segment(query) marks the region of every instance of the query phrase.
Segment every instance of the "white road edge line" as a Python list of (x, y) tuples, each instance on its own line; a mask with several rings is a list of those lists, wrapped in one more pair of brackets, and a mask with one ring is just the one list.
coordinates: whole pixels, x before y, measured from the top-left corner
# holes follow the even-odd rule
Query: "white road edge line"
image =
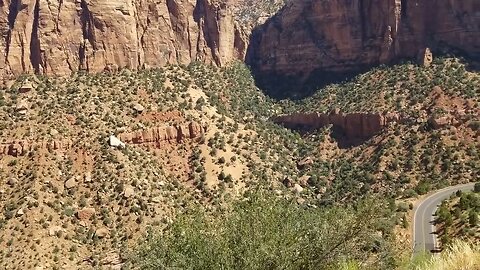
[[(472, 186), (476, 183), (472, 182), (471, 183), (461, 184), (460, 185), (447, 187), (436, 191), (435, 192), (424, 199), (417, 205), (413, 208), (415, 209), (414, 214), (412, 226), (412, 250), (415, 251), (415, 237), (416, 229), (415, 231), (416, 218), (418, 210), (422, 205), (426, 201), (432, 197), (433, 197), (439, 193), (441, 193), (450, 190), (455, 190), (455, 189), (459, 190), (463, 188), (463, 187)], [(436, 247), (436, 237), (434, 237), (434, 243)], [(412, 258), (415, 253), (413, 251), (412, 253)]]

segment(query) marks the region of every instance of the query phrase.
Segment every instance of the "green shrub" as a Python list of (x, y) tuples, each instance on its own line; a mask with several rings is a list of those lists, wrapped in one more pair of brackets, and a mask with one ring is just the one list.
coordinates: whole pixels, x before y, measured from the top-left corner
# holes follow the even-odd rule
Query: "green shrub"
[(479, 193), (480, 193), (480, 182), (476, 182), (478, 183), (475, 183), (474, 188), (474, 192)]
[(141, 269), (332, 269), (337, 269), (339, 265), (349, 261), (361, 261), (370, 264), (391, 264), (386, 268), (391, 267), (392, 260), (378, 260), (378, 258), (388, 258), (390, 256), (374, 254), (374, 250), (385, 250), (389, 242), (379, 236), (377, 225), (381, 224), (383, 229), (388, 222), (382, 221), (386, 207), (381, 203), (369, 199), (353, 207), (309, 208), (302, 208), (296, 204), (260, 192), (249, 195), (245, 200), (234, 203), (232, 209), (227, 213), (205, 213), (199, 209), (179, 216), (174, 223), (157, 236), (152, 236), (129, 263)]

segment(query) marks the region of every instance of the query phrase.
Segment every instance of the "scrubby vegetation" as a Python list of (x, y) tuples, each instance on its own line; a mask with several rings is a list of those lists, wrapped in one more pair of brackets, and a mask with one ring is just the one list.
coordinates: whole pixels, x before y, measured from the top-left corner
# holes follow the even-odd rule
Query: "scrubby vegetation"
[(480, 246), (472, 244), (468, 242), (454, 241), (447, 249), (437, 256), (422, 256), (409, 263), (405, 269), (425, 270), (429, 270), (433, 269), (438, 270), (455, 270), (476, 269), (480, 269)]
[(236, 19), (243, 24), (250, 24), (254, 26), (258, 25), (260, 23), (259, 20), (263, 18), (265, 19), (270, 17), (288, 2), (288, 0), (243, 0), (240, 5), (235, 6), (235, 11)]
[(436, 213), (437, 216), (436, 223), (439, 230), (440, 239), (443, 245), (447, 246), (455, 240), (453, 239), (462, 239), (472, 241), (473, 243), (480, 244), (480, 223), (479, 219), (480, 209), (480, 195), (477, 184), (477, 188), (476, 192), (458, 192), (450, 198), (442, 202)]
[(306, 98), (295, 103), (292, 109), (296, 111), (309, 111), (313, 110), (324, 111), (329, 111), (334, 108), (338, 108), (345, 112), (396, 112), (415, 117), (420, 117), (425, 108), (433, 102), (432, 91), (435, 86), (440, 87), (446, 96), (454, 98), (472, 99), (477, 105), (480, 101), (478, 85), (480, 84), (480, 75), (476, 72), (468, 69), (464, 60), (456, 58), (436, 58), (431, 67), (427, 68), (410, 63), (406, 63), (392, 66), (381, 66), (359, 75), (350, 81), (338, 84), (331, 84), (314, 93), (311, 97)]
[(347, 262), (351, 263), (356, 262), (363, 267), (392, 269), (396, 264), (392, 256), (392, 233), (391, 214), (386, 204), (380, 201), (369, 199), (359, 202), (353, 206), (340, 206), (324, 208), (301, 207), (297, 203), (273, 196), (270, 191), (257, 191), (246, 195), (241, 201), (234, 202), (231, 209), (209, 213), (198, 210), (179, 216), (174, 223), (163, 230), (159, 236), (153, 236), (142, 248), (140, 252), (132, 263), (143, 269), (168, 269), (172, 268), (189, 269), (336, 269)]
[[(376, 69), (342, 84), (332, 85), (303, 101), (275, 101), (264, 95), (256, 86), (248, 68), (238, 62), (220, 69), (197, 63), (133, 72), (127, 70), (96, 75), (76, 74), (68, 78), (21, 77), (0, 92), (0, 128), (2, 157), (0, 161), (1, 207), (0, 228), (0, 269), (12, 263), (27, 269), (49, 264), (53, 267), (106, 267), (126, 263), (126, 251), (136, 248), (138, 240), (150, 239), (139, 256), (145, 259), (145, 267), (156, 265), (191, 266), (194, 257), (208, 265), (222, 264), (231, 269), (245, 255), (244, 268), (316, 268), (320, 261), (311, 254), (325, 255), (323, 267), (366, 267), (390, 269), (398, 265), (401, 255), (409, 252), (408, 219), (412, 199), (439, 187), (468, 181), (480, 175), (480, 158), (478, 136), (478, 73), (468, 71), (460, 60), (452, 59), (439, 60), (429, 69), (407, 64)], [(403, 120), (387, 126), (377, 135), (356, 145), (341, 146), (329, 125), (317, 130), (291, 130), (270, 121), (272, 116), (299, 111), (326, 112), (335, 108), (350, 111), (385, 111), (397, 113)], [(108, 147), (108, 136), (166, 126), (178, 126), (191, 121), (198, 122), (207, 129), (198, 138), (131, 144), (124, 149)], [(265, 183), (265, 197), (247, 196), (248, 201), (234, 202), (260, 183)], [(434, 127), (431, 118), (452, 117), (457, 121)], [(336, 246), (340, 239), (360, 226), (364, 229), (348, 241)], [(376, 211), (370, 220), (361, 219), (368, 207), (367, 201)], [(19, 90), (27, 78), (35, 87), (28, 93)], [(374, 193), (385, 201), (373, 203), (369, 199)], [(80, 216), (81, 211), (94, 212), (87, 218)], [(279, 257), (269, 262), (260, 256)], [(206, 251), (221, 255), (208, 258)], [(245, 233), (254, 227), (259, 233)], [(164, 228), (158, 236), (152, 233)]]

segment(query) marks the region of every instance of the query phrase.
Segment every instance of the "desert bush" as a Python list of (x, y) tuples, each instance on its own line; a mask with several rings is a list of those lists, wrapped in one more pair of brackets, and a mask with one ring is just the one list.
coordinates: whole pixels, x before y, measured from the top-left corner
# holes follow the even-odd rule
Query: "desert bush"
[(385, 255), (377, 256), (380, 251), (387, 250), (388, 240), (381, 238), (377, 232), (385, 213), (383, 205), (370, 199), (360, 202), (353, 207), (303, 208), (292, 202), (261, 192), (250, 193), (244, 200), (233, 203), (232, 209), (226, 213), (207, 213), (198, 209), (179, 216), (173, 224), (155, 236), (150, 237), (130, 262), (141, 269), (313, 269), (327, 269), (334, 268), (347, 261), (360, 261), (371, 266), (384, 264), (392, 267), (393, 261), (386, 259), (391, 257)]

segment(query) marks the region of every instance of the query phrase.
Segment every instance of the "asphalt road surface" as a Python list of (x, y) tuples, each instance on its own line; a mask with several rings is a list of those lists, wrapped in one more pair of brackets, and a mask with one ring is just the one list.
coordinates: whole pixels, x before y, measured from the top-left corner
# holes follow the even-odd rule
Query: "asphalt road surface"
[(435, 233), (435, 227), (433, 223), (436, 210), (443, 200), (449, 198), (454, 193), (460, 190), (464, 191), (473, 190), (475, 183), (470, 183), (468, 184), (460, 185), (444, 188), (429, 196), (414, 208), (413, 231), (413, 249), (414, 253), (425, 251), (434, 251), (438, 249), (437, 242), (437, 236)]

